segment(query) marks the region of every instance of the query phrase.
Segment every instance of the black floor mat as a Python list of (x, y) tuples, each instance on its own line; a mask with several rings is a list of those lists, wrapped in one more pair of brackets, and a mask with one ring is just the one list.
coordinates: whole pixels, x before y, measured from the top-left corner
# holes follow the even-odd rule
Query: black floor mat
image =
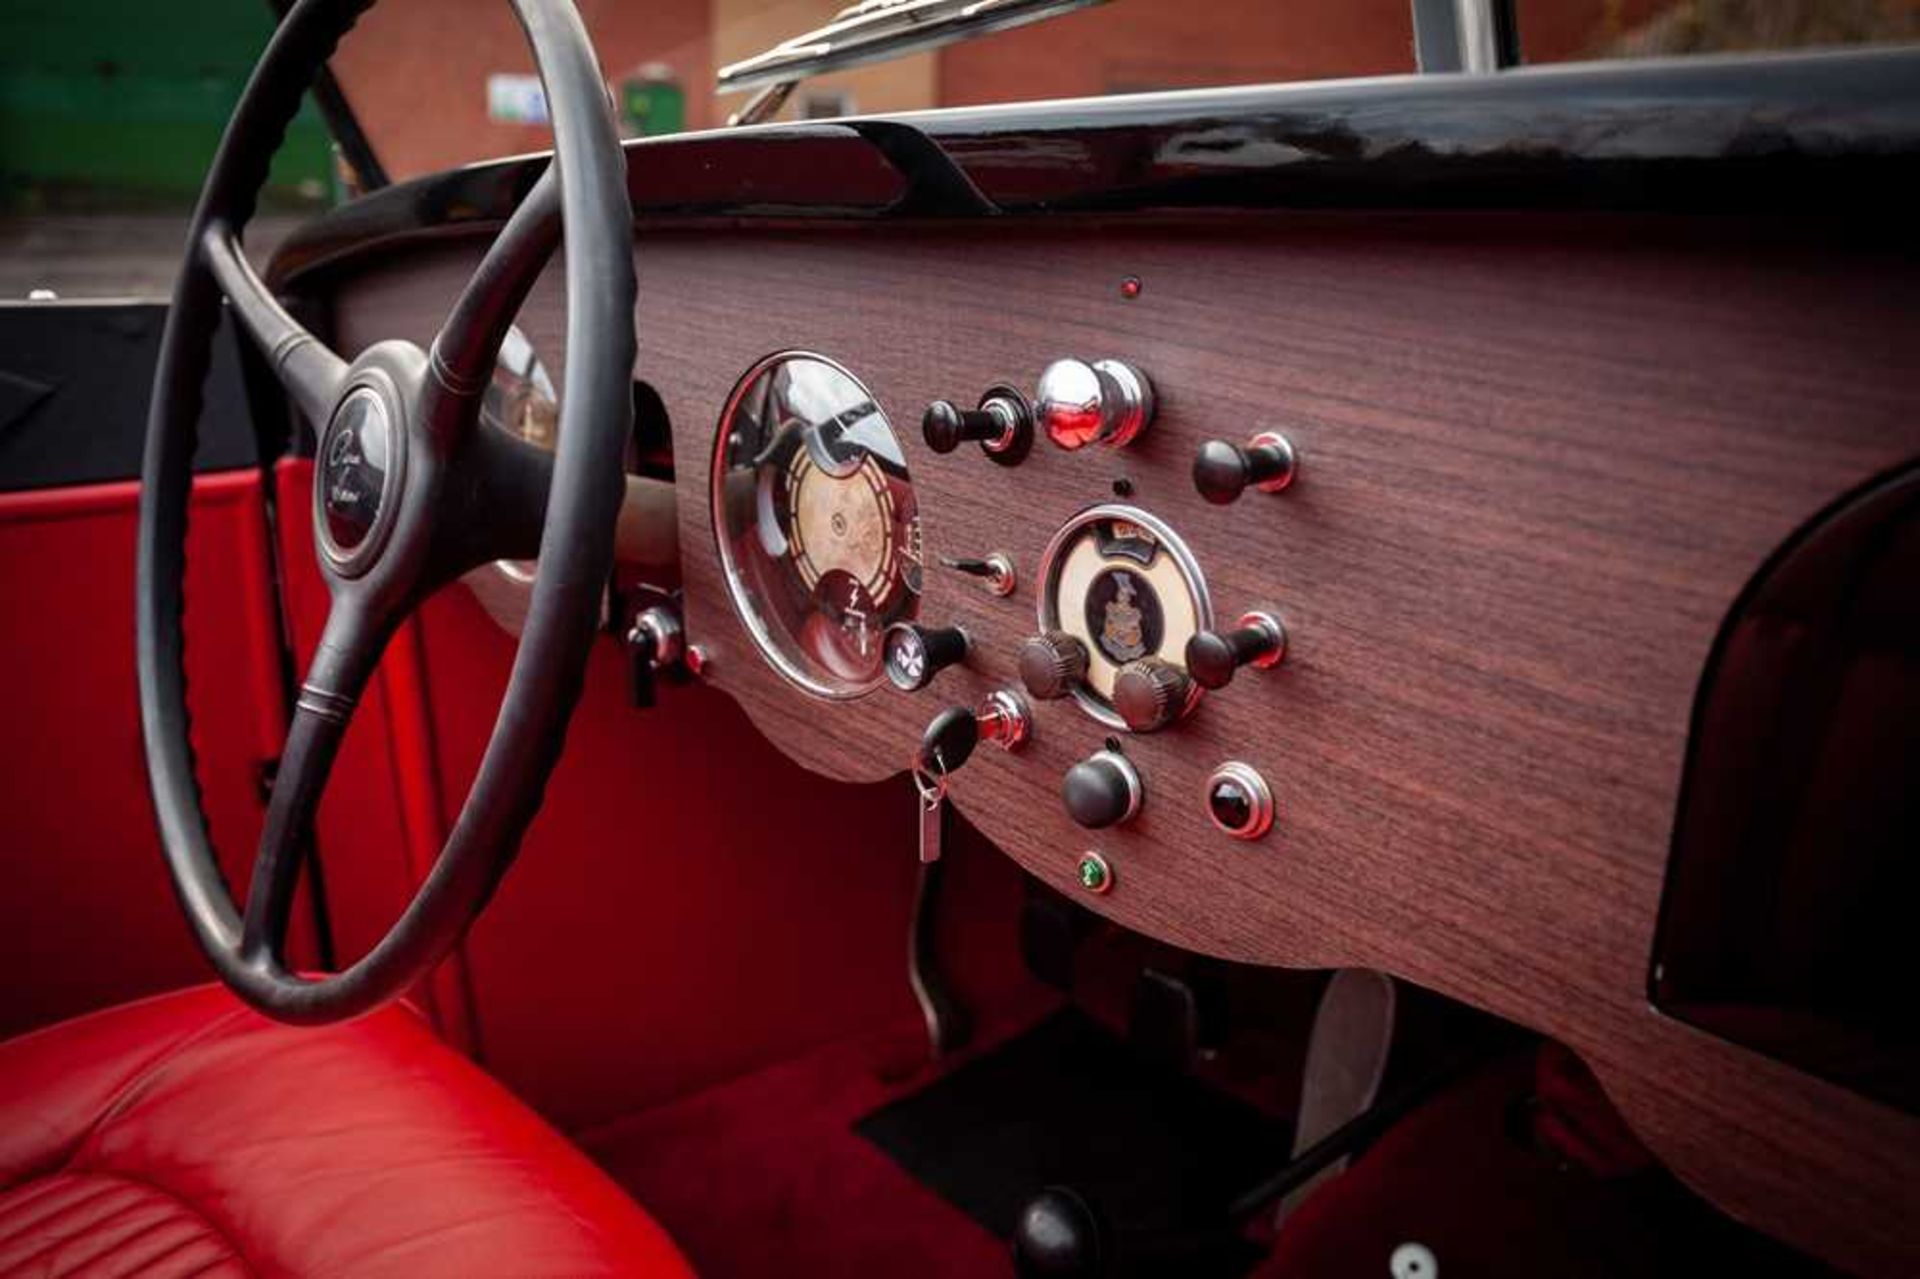
[(1179, 1256), (1183, 1274), (1228, 1276), (1243, 1273), (1261, 1253), (1222, 1228), (1227, 1203), (1287, 1161), (1289, 1130), (1253, 1108), (1134, 1055), (1126, 1044), (1083, 1015), (1069, 1009), (918, 1092), (871, 1113), (854, 1128), (911, 1174), (989, 1230), (1009, 1238), (1021, 1205), (1047, 1185), (1068, 1185), (1081, 1192), (1115, 1229), (1115, 1253), (1135, 1258)]

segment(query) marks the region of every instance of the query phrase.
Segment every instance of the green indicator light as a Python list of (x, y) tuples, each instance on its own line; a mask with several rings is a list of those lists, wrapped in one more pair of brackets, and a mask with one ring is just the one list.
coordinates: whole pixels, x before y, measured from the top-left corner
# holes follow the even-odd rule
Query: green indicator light
[(1104, 860), (1096, 853), (1089, 852), (1082, 855), (1078, 865), (1078, 877), (1083, 888), (1094, 893), (1104, 893), (1110, 888), (1112, 881), (1112, 872)]

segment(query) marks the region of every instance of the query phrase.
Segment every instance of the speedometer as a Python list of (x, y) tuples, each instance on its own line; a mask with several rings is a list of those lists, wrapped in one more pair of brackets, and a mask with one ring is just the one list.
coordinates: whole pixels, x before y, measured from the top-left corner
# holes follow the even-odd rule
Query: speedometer
[(917, 507), (900, 443), (873, 395), (848, 370), (823, 356), (789, 351), (767, 358), (748, 371), (731, 394), (718, 428), (712, 475), (712, 511), (722, 563), (732, 601), (766, 659), (793, 683), (820, 697), (847, 698), (866, 693), (884, 680), (882, 636), (889, 625), (917, 617), (922, 583), (922, 550)]

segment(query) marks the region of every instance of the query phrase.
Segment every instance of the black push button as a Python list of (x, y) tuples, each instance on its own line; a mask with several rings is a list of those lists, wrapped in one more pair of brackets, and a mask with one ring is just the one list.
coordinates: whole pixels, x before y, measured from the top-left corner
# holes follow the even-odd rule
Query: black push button
[(1077, 824), (1090, 829), (1101, 829), (1130, 820), (1138, 811), (1145, 797), (1139, 774), (1125, 757), (1114, 751), (1103, 750), (1071, 767), (1063, 779), (1062, 795), (1068, 813)]

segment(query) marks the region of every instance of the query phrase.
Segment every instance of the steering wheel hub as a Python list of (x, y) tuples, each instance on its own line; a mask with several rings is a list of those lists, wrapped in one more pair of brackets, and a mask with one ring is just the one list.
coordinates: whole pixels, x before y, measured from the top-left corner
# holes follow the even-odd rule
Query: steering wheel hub
[(404, 481), (407, 437), (399, 407), (375, 384), (363, 382), (344, 396), (321, 438), (315, 472), (315, 512), (320, 547), (337, 570), (350, 576), (363, 572), (377, 556), (391, 528), (398, 494)]

